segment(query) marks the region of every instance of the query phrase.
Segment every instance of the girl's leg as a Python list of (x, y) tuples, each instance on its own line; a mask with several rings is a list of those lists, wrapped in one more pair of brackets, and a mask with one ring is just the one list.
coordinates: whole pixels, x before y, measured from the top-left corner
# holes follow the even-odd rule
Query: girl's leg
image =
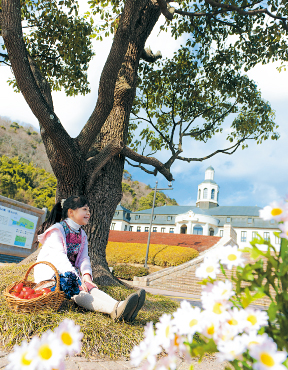
[(119, 302), (114, 299), (110, 296), (97, 288), (93, 288), (89, 293), (82, 291), (77, 295), (73, 296), (72, 298), (76, 304), (87, 309), (92, 311), (96, 311), (108, 314), (114, 319), (125, 319), (131, 316), (131, 312), (135, 311), (138, 301), (138, 296), (136, 293), (132, 294), (124, 301)]

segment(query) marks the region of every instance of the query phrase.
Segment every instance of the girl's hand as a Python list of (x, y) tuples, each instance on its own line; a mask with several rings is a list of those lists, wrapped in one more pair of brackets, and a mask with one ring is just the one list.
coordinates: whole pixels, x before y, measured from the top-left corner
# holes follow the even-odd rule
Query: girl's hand
[(93, 283), (91, 278), (90, 274), (84, 274), (83, 278), (82, 279), (82, 287), (85, 292), (89, 292), (92, 288), (96, 288), (98, 289), (97, 285)]

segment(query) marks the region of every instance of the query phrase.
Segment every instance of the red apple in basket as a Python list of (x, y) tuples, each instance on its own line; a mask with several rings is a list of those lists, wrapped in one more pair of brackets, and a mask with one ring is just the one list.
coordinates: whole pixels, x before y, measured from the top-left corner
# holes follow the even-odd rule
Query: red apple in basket
[(51, 292), (51, 289), (47, 288), (43, 288), (42, 290), (44, 296), (45, 295)]
[(20, 293), (21, 292), (23, 287), (23, 283), (20, 283), (16, 285), (13, 289), (14, 292), (16, 293)]

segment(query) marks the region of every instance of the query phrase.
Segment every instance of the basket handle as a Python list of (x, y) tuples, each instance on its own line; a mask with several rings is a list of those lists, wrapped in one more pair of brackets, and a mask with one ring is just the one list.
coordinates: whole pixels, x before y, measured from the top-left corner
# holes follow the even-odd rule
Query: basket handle
[(49, 262), (45, 261), (39, 261), (41, 262), (37, 262), (30, 266), (30, 267), (27, 271), (24, 277), (24, 281), (27, 281), (27, 278), (29, 274), (32, 269), (33, 268), (37, 265), (43, 263), (47, 265), (53, 269), (55, 273), (56, 277), (56, 285), (55, 292), (60, 292), (60, 279), (59, 274), (57, 270), (53, 264)]

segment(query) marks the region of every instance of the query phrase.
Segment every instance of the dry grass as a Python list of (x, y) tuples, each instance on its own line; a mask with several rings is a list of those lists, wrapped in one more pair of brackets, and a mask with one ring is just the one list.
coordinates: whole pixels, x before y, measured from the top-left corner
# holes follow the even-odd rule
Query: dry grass
[[(40, 335), (47, 330), (53, 330), (65, 318), (71, 319), (81, 327), (81, 331), (84, 335), (81, 356), (106, 357), (113, 359), (128, 357), (132, 348), (142, 340), (143, 336), (143, 329), (146, 323), (150, 321), (157, 322), (163, 313), (173, 313), (180, 304), (166, 297), (147, 294), (147, 298), (144, 306), (133, 323), (117, 322), (113, 322), (109, 316), (96, 312), (89, 312), (77, 306), (70, 300), (66, 300), (58, 312), (49, 310), (38, 313), (30, 314), (20, 314), (15, 313), (9, 309), (3, 296), (0, 299), (0, 337), (1, 343), (6, 350), (11, 349), (15, 344), (19, 344), (23, 340), (29, 340), (35, 335)], [(6, 266), (1, 266), (0, 288), (1, 292), (5, 287), (13, 282), (21, 279), (30, 265), (24, 265), (10, 264)], [(102, 287), (101, 289), (108, 293), (116, 299), (121, 300), (125, 298), (132, 291), (122, 287)]]

